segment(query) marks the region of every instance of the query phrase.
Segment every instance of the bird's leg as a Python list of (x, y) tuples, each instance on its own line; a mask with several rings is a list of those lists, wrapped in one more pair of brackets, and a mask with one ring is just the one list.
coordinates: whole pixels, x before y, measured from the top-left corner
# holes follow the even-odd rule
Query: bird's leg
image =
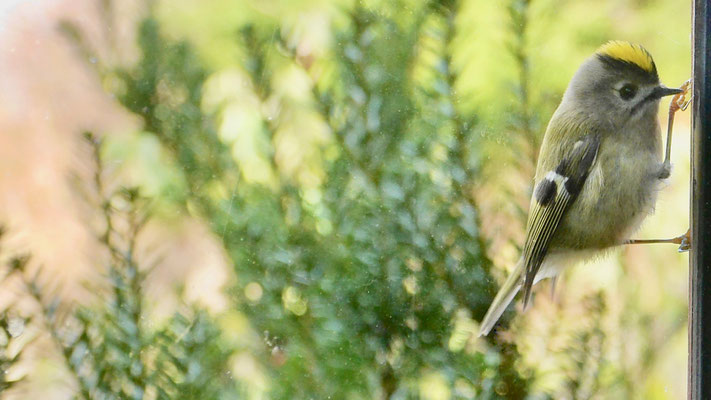
[[(665, 156), (662, 167), (659, 174), (659, 179), (665, 179), (669, 177), (671, 169), (670, 159), (672, 134), (674, 117), (677, 111), (684, 111), (689, 105), (692, 99), (692, 95), (687, 96), (691, 90), (692, 80), (688, 79), (680, 88), (684, 91), (675, 95), (672, 99), (669, 108), (666, 147)], [(669, 239), (631, 239), (624, 244), (646, 244), (669, 243), (679, 245), (678, 252), (684, 252), (689, 251), (691, 247), (690, 230), (683, 235)]]
[(690, 250), (691, 246), (690, 228), (685, 234), (674, 238), (668, 239), (631, 239), (624, 244), (647, 244), (666, 243), (675, 244), (679, 245), (679, 252), (685, 252)]
[(690, 79), (683, 84), (680, 88), (683, 92), (676, 94), (672, 99), (669, 108), (667, 133), (667, 137), (665, 155), (664, 161), (659, 176), (660, 179), (667, 179), (670, 175), (671, 169), (670, 158), (672, 134), (674, 117), (677, 111), (682, 110), (683, 112), (687, 108), (691, 101), (692, 96), (690, 95), (686, 98), (687, 94), (690, 92), (692, 80)]

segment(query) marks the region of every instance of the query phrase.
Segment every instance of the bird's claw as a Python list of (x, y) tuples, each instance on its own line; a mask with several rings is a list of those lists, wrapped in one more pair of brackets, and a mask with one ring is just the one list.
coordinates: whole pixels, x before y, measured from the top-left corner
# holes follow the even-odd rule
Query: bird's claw
[[(675, 95), (672, 99), (672, 103), (677, 110), (685, 111), (691, 102), (693, 95), (689, 92), (691, 92), (692, 83), (692, 79), (689, 79), (679, 88), (683, 90), (683, 92)], [(687, 99), (687, 94), (689, 95)]]
[(680, 253), (689, 251), (691, 248), (691, 242), (690, 229), (689, 229), (686, 234), (682, 235), (683, 236), (678, 237), (679, 241), (679, 245), (678, 252), (681, 252)]

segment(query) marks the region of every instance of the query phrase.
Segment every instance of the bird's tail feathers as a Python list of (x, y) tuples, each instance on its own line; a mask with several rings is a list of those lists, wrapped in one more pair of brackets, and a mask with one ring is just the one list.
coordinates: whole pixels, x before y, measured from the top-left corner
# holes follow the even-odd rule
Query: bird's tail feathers
[(520, 260), (514, 270), (499, 290), (480, 325), (479, 336), (486, 336), (492, 329), (510, 303), (521, 288), (524, 269), (522, 260)]

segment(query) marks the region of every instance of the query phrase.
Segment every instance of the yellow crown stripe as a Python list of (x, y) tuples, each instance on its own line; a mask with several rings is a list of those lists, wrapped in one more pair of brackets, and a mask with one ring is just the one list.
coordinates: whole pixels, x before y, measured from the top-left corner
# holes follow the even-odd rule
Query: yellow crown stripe
[(642, 46), (623, 41), (616, 41), (611, 41), (603, 45), (597, 50), (597, 54), (610, 57), (621, 61), (634, 64), (646, 71), (652, 73), (655, 69), (652, 57)]

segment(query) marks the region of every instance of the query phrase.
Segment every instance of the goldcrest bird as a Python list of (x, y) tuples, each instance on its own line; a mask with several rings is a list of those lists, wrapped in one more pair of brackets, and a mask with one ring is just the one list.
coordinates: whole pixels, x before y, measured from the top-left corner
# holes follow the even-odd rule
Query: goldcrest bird
[(602, 46), (582, 64), (571, 80), (557, 109), (549, 122), (539, 154), (522, 255), (515, 268), (497, 294), (480, 325), (480, 335), (487, 335), (518, 292), (523, 287), (524, 310), (530, 301), (532, 286), (543, 279), (556, 277), (563, 269), (595, 256), (615, 246), (625, 244), (639, 227), (644, 218), (653, 212), (660, 182), (670, 176), (670, 164), (661, 160), (662, 148), (661, 130), (657, 117), (661, 97), (682, 92), (661, 85), (652, 56), (641, 46), (621, 41), (611, 41)]

